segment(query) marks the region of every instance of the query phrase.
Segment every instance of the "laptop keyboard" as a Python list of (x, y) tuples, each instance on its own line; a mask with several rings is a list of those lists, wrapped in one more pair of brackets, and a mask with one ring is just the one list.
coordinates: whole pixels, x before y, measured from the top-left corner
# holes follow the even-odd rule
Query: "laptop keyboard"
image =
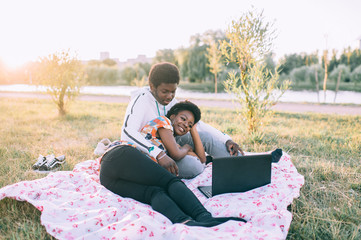
[(199, 189), (207, 198), (211, 198), (212, 196), (212, 190), (211, 186), (201, 186), (203, 187), (199, 187)]

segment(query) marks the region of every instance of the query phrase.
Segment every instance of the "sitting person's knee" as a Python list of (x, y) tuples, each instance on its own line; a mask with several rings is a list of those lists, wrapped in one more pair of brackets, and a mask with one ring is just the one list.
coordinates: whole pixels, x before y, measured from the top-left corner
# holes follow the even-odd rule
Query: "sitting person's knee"
[(187, 155), (182, 159), (176, 162), (178, 166), (179, 170), (179, 177), (182, 178), (193, 178), (202, 173), (204, 169), (204, 165), (200, 162), (198, 158), (191, 156)]

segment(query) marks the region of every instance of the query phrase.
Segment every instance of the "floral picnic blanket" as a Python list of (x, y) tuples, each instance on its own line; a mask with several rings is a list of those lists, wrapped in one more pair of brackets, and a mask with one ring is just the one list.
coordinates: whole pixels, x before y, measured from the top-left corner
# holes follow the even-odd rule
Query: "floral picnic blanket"
[(29, 202), (41, 211), (41, 224), (45, 226), (47, 232), (58, 239), (120, 239), (124, 240), (163, 239), (228, 239), (285, 239), (293, 216), (287, 209), (294, 199), (298, 197), (300, 189), (304, 183), (304, 177), (298, 173), (288, 154), (285, 152), (278, 163), (272, 163), (272, 177), (271, 184), (243, 193), (233, 193), (218, 195), (208, 199), (199, 192), (197, 185), (211, 185), (212, 164), (208, 164), (204, 172), (193, 179), (183, 181), (190, 188), (209, 211), (216, 217), (230, 216), (241, 217), (249, 221), (247, 223), (232, 221), (210, 228), (198, 227), (191, 227), (181, 224), (172, 224), (166, 217), (152, 209), (149, 205), (143, 204), (132, 199), (121, 197), (109, 191), (99, 183), (99, 160), (87, 160), (76, 165), (72, 171), (61, 171), (50, 173), (46, 177), (31, 181), (24, 181), (0, 188), (0, 200), (6, 197)]

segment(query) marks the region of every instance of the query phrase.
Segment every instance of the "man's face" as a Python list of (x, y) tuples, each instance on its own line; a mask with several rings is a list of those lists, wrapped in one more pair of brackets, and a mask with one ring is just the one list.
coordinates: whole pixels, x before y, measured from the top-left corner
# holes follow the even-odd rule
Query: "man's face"
[(175, 96), (175, 94), (178, 84), (174, 83), (161, 83), (156, 89), (153, 84), (150, 83), (151, 92), (152, 94), (159, 103), (163, 105), (167, 105), (172, 101)]

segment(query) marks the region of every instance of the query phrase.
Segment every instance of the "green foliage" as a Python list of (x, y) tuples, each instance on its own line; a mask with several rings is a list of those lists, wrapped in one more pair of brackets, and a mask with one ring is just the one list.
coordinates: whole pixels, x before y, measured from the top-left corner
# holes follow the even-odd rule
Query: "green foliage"
[(303, 66), (309, 66), (320, 63), (319, 62), (318, 57), (318, 53), (316, 52), (314, 53), (309, 55), (305, 53), (297, 54), (293, 54), (285, 55), (281, 60), (280, 74), (287, 74), (285, 75), (291, 74), (292, 70), (299, 68)]
[(198, 34), (191, 36), (190, 43), (190, 47), (186, 48), (180, 48), (175, 51), (175, 55), (177, 60), (177, 65), (180, 69), (181, 76), (184, 80), (192, 82), (203, 83), (206, 81), (211, 79), (212, 75), (215, 75), (210, 70), (209, 63), (208, 59), (206, 55), (208, 51), (206, 50), (210, 47), (211, 41), (216, 43), (220, 40), (225, 39), (225, 34), (222, 30), (215, 31), (209, 30), (202, 34)]
[(271, 29), (271, 24), (264, 21), (263, 12), (259, 13), (255, 11), (248, 11), (240, 17), (239, 21), (233, 21), (226, 33), (227, 40), (223, 40), (221, 44), (221, 50), (227, 61), (236, 63), (239, 67), (240, 73), (238, 74), (234, 71), (230, 72), (228, 78), (224, 83), (226, 91), (230, 94), (234, 94), (241, 105), (241, 116), (247, 121), (249, 134), (260, 136), (263, 134), (254, 134), (260, 131), (270, 113), (270, 107), (276, 103), (286, 90), (290, 82), (285, 81), (281, 84), (279, 80), (278, 70), (276, 68), (273, 75), (266, 67), (265, 58), (270, 54), (274, 32)]
[(274, 38), (274, 31), (271, 30), (271, 24), (267, 22), (264, 22), (263, 12), (260, 13), (249, 11), (241, 16), (239, 20), (233, 20), (231, 25), (226, 33), (227, 40), (223, 40), (221, 46), (222, 53), (225, 57), (227, 62), (235, 62), (241, 71), (242, 79), (244, 74), (247, 74), (247, 69), (255, 62), (263, 60), (271, 51), (272, 42)]
[(334, 81), (336, 84), (338, 80), (339, 79), (339, 77), (341, 82), (345, 82), (350, 80), (350, 67), (349, 67), (344, 64), (341, 64), (339, 65), (333, 69), (329, 76), (330, 80)]
[(356, 49), (352, 50), (351, 47), (347, 47), (349, 48), (344, 49), (341, 56), (340, 57), (338, 64), (344, 64), (350, 67), (351, 72), (356, 68), (361, 65), (361, 51), (360, 49)]
[(111, 67), (107, 65), (101, 64), (99, 65), (89, 65), (86, 67), (86, 71), (88, 78), (88, 83), (92, 85), (113, 85), (117, 83), (120, 77), (120, 73), (118, 68), (117, 66), (113, 66)]
[(153, 59), (153, 63), (156, 64), (154, 63), (164, 62), (168, 62), (172, 63), (176, 65), (178, 65), (178, 63), (175, 55), (173, 50), (171, 49), (161, 49), (163, 50), (159, 50), (156, 52), (156, 56)]
[(128, 85), (131, 85), (132, 81), (136, 78), (136, 72), (134, 68), (129, 66), (128, 66), (124, 68), (123, 68), (120, 73), (120, 75), (121, 79), (126, 81)]
[(207, 66), (209, 67), (210, 71), (214, 76), (215, 82), (215, 93), (217, 93), (217, 77), (218, 73), (222, 70), (222, 55), (218, 48), (218, 44), (214, 41), (212, 41), (211, 40), (210, 45), (207, 49), (207, 53), (206, 56), (208, 60), (208, 62)]
[(188, 67), (187, 65), (188, 71), (187, 75), (191, 83), (192, 82), (202, 82), (209, 74), (209, 70), (207, 66), (207, 62), (208, 62), (206, 55), (207, 51), (207, 47), (206, 45), (198, 46), (200, 45), (195, 45), (190, 48), (189, 55), (188, 63)]
[(189, 68), (188, 70), (189, 53), (188, 49), (182, 48), (180, 48), (176, 50), (175, 54), (177, 59), (178, 65), (180, 72), (181, 79), (189, 79), (188, 76)]
[[(308, 67), (308, 78), (311, 84), (315, 87), (317, 82), (319, 83), (324, 77), (324, 71), (321, 65), (317, 64), (315, 64), (313, 65)], [(313, 89), (315, 89), (314, 87)]]
[(352, 71), (351, 76), (351, 80), (355, 85), (355, 86), (360, 83), (361, 83), (361, 65), (359, 66)]
[(120, 74), (122, 80), (126, 81), (128, 85), (134, 85), (139, 86), (145, 84), (142, 82), (146, 82), (147, 77), (148, 77), (151, 66), (149, 63), (137, 63), (132, 66), (128, 66), (123, 69)]
[(301, 66), (303, 67), (296, 68), (291, 71), (290, 75), (291, 81), (295, 82), (297, 86), (300, 82), (303, 82), (308, 81), (309, 75), (309, 67), (307, 66)]
[(83, 66), (79, 60), (75, 57), (71, 56), (69, 50), (67, 51), (57, 52), (46, 57), (41, 58), (36, 71), (35, 76), (35, 81), (39, 84), (43, 85), (47, 87), (47, 91), (51, 96), (54, 102), (58, 108), (59, 115), (66, 115), (66, 104), (73, 99), (79, 94), (81, 86), (85, 83), (85, 74)]
[(268, 118), (272, 113), (271, 108), (278, 100), (288, 88), (289, 82), (285, 81), (279, 87), (279, 76), (277, 71), (275, 74), (270, 73), (265, 67), (265, 65), (256, 63), (248, 68), (247, 72), (242, 80), (240, 75), (235, 72), (230, 72), (229, 77), (224, 83), (226, 92), (234, 94), (241, 105), (240, 113), (246, 121), (248, 125), (248, 130), (250, 134), (258, 137), (262, 135), (262, 128), (266, 123)]
[(281, 61), (282, 61), (282, 65), (280, 68), (280, 73), (283, 74), (289, 74), (295, 69), (304, 66), (305, 64), (304, 60), (302, 56), (298, 54), (291, 54), (289, 55), (285, 55)]
[(105, 59), (101, 62), (104, 64), (111, 67), (112, 66), (116, 66), (117, 64), (117, 62), (115, 60), (111, 59)]

